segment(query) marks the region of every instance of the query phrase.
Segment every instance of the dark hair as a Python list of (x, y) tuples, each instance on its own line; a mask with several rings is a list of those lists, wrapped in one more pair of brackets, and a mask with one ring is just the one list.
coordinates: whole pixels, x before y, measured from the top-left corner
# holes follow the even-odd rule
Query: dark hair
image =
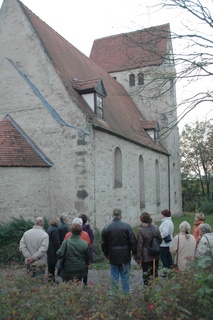
[(82, 227), (78, 224), (72, 224), (71, 229), (71, 233), (74, 235), (80, 235), (82, 231)]
[(169, 210), (165, 209), (166, 210), (161, 211), (161, 214), (166, 217), (171, 217), (171, 212)]
[(79, 219), (80, 217), (83, 221), (83, 225), (84, 224), (87, 222), (88, 218), (86, 214), (83, 214), (79, 215)]
[(152, 219), (149, 213), (145, 212), (143, 212), (140, 217), (141, 222), (147, 223), (150, 224), (152, 223)]

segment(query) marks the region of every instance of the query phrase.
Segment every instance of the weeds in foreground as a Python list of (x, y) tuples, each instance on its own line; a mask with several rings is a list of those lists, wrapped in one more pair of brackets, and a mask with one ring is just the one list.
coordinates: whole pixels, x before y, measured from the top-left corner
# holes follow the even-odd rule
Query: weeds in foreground
[(60, 320), (67, 319), (93, 320), (98, 319), (118, 320), (122, 319), (171, 320), (186, 320), (188, 319), (199, 320), (203, 319), (208, 320), (212, 319), (213, 299), (213, 262), (209, 257), (193, 262), (188, 273), (170, 271), (167, 279), (156, 279), (150, 287), (143, 288), (136, 283), (129, 295), (125, 295), (120, 292), (112, 296), (109, 290), (109, 283), (103, 279), (98, 285), (89, 284), (86, 288), (80, 283), (75, 282), (71, 283), (53, 284), (36, 279), (30, 278), (29, 276), (18, 273), (16, 269), (1, 273), (1, 286), (0, 291), (1, 297), (0, 312), (2, 320), (13, 320), (24, 319), (28, 320), (56, 319), (60, 318)]

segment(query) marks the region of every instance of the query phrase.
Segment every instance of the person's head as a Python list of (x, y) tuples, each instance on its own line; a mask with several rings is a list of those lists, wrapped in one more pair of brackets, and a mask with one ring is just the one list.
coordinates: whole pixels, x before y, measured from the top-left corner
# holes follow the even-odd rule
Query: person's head
[(36, 226), (40, 226), (43, 227), (44, 225), (44, 219), (41, 217), (37, 217), (35, 220), (35, 224)]
[(74, 235), (80, 235), (82, 231), (82, 227), (83, 221), (81, 218), (77, 218), (73, 219), (73, 220), (71, 228), (71, 233)]
[(167, 209), (163, 210), (162, 209), (161, 213), (163, 217), (171, 217), (171, 212)]
[(205, 221), (205, 215), (202, 213), (196, 213), (195, 216), (195, 221)]
[(83, 224), (87, 224), (86, 223), (88, 219), (87, 215), (85, 214), (81, 214), (80, 216), (79, 214), (79, 219), (80, 217), (83, 221)]
[(120, 218), (121, 220), (122, 214), (121, 209), (117, 208), (116, 207), (113, 211), (113, 217), (118, 218)]
[(211, 233), (212, 231), (211, 226), (209, 224), (205, 223), (201, 224), (200, 224), (198, 228), (199, 228), (199, 232), (201, 236), (206, 233)]
[(179, 226), (179, 230), (180, 232), (185, 234), (187, 239), (188, 237), (189, 239), (189, 236), (191, 228), (190, 224), (186, 221), (183, 221)]
[(58, 217), (54, 216), (55, 217), (51, 217), (49, 223), (50, 225), (54, 226), (58, 226), (60, 221), (60, 219)]
[(152, 223), (152, 219), (150, 214), (146, 212), (144, 212), (140, 215), (140, 219), (142, 223), (152, 224), (150, 223)]
[(72, 224), (77, 224), (81, 226), (83, 225), (83, 221), (82, 218), (74, 218)]
[(60, 220), (65, 223), (67, 223), (68, 219), (68, 213), (64, 212), (65, 213), (61, 213), (60, 216)]

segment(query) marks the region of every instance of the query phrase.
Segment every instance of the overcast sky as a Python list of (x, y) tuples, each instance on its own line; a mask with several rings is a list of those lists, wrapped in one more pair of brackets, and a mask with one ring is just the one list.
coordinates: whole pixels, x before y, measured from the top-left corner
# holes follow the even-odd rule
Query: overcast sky
[[(94, 40), (103, 37), (121, 33), (129, 32), (152, 26), (169, 23), (172, 31), (176, 32), (183, 28), (183, 21), (187, 24), (187, 19), (183, 12), (177, 9), (175, 10), (164, 9), (159, 11), (159, 7), (155, 7), (161, 0), (109, 0), (105, 1), (97, 0), (21, 0), (25, 5), (72, 44), (85, 54), (89, 56), (92, 45)], [(196, 110), (184, 119), (181, 123), (180, 127), (189, 122), (196, 120), (204, 120), (205, 116), (208, 112), (201, 108)], [(0, 7), (4, 1), (0, 0)], [(178, 97), (179, 92), (176, 93)]]

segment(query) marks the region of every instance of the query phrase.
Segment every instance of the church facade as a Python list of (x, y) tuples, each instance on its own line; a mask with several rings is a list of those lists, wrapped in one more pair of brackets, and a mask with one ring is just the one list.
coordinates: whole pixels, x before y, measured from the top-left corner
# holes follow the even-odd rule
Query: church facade
[[(0, 177), (1, 183), (0, 206), (1, 220), (5, 222), (14, 217), (34, 218), (36, 216), (44, 216), (48, 218), (61, 212), (69, 212), (71, 219), (84, 212), (88, 215), (91, 224), (101, 227), (111, 219), (112, 210), (116, 207), (121, 208), (124, 220), (135, 226), (139, 223), (139, 216), (142, 211), (147, 211), (157, 219), (163, 209), (170, 209), (173, 214), (182, 214), (179, 151), (179, 138), (177, 124), (175, 89), (175, 69), (171, 58), (172, 52), (169, 25), (138, 31), (132, 33), (95, 40), (89, 58), (87, 57), (44, 22), (18, 0), (4, 0), (0, 13), (0, 154)], [(148, 49), (141, 39), (150, 44), (153, 40), (153, 47)]]

